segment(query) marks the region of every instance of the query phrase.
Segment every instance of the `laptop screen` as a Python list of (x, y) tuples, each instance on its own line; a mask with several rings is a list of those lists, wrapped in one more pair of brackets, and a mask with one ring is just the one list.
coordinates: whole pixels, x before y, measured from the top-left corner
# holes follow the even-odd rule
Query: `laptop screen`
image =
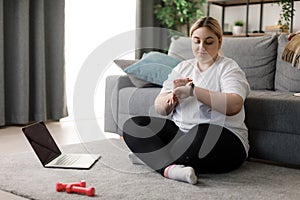
[(60, 155), (61, 155), (61, 152), (55, 142), (47, 128), (43, 122), (39, 122), (34, 124), (33, 124), (26, 127), (22, 128), (22, 130), (38, 157), (42, 163), (44, 165), (48, 163)]

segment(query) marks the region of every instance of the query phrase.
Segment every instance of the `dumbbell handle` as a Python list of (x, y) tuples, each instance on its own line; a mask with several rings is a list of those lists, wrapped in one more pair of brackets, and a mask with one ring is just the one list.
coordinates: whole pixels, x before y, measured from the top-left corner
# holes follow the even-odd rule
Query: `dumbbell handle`
[(86, 181), (82, 180), (81, 182), (75, 183), (67, 183), (57, 182), (56, 185), (56, 191), (58, 192), (66, 190), (67, 185), (70, 185), (82, 187), (86, 187)]
[(66, 188), (66, 192), (71, 193), (75, 193), (84, 194), (88, 196), (94, 196), (95, 194), (95, 189), (96, 188), (92, 187), (87, 188), (78, 186), (71, 185), (67, 185)]

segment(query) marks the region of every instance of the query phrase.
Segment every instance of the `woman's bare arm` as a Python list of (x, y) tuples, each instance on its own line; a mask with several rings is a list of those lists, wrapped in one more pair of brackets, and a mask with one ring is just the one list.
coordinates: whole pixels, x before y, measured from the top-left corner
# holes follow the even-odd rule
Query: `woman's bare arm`
[(224, 114), (230, 116), (237, 114), (242, 108), (244, 102), (243, 101), (242, 97), (236, 94), (232, 93), (225, 93), (210, 91), (203, 88), (198, 87), (194, 87), (194, 96), (200, 101), (206, 105), (212, 108), (212, 110), (215, 110)]

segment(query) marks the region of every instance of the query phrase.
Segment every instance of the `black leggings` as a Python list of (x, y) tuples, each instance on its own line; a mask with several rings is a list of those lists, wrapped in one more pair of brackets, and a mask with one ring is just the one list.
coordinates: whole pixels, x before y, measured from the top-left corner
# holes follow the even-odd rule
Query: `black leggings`
[(182, 132), (174, 122), (170, 120), (161, 118), (144, 116), (138, 116), (130, 119), (125, 122), (123, 128), (123, 136), (126, 144), (133, 153), (149, 166), (163, 175), (164, 169), (171, 164), (180, 164), (193, 167), (197, 174), (200, 173), (223, 173), (231, 171), (242, 165), (246, 158), (246, 153), (243, 145), (239, 138), (233, 133), (227, 129), (216, 125), (206, 124), (200, 124), (194, 127), (187, 133)]

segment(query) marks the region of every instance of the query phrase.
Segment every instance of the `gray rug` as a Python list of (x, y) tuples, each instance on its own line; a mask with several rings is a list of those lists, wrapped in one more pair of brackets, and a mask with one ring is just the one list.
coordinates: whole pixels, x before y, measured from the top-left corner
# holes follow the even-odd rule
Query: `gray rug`
[(299, 199), (300, 193), (300, 170), (287, 168), (252, 162), (247, 162), (239, 169), (233, 172), (226, 174), (210, 174), (200, 175), (198, 185), (192, 185), (167, 179), (152, 171), (145, 166), (137, 165), (132, 165), (127, 158), (128, 150), (122, 140), (112, 139), (94, 142), (84, 145), (72, 145), (61, 148), (67, 152), (83, 152), (100, 153), (102, 157), (91, 170), (79, 170), (47, 169), (42, 167), (33, 152), (18, 154), (7, 156), (1, 156), (0, 165), (0, 189), (26, 198), (44, 200), (51, 199), (55, 200), (62, 199), (88, 199), (87, 196), (55, 191), (55, 184), (57, 181), (68, 182), (76, 182), (82, 180), (86, 180), (88, 186), (93, 186), (96, 190), (96, 195), (93, 199), (176, 199), (193, 199), (197, 200), (202, 199), (257, 199)]

